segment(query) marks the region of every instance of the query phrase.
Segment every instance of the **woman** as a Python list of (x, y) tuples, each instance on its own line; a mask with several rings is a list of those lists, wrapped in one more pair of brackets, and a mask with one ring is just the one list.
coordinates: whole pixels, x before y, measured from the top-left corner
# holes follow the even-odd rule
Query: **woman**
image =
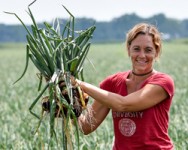
[[(161, 39), (160, 34), (156, 27), (152, 25), (144, 23), (136, 24), (129, 32), (128, 31), (126, 44), (129, 56), (132, 63), (132, 69), (124, 72), (119, 72), (113, 75), (108, 76), (100, 85), (100, 88), (94, 86), (88, 83), (72, 78), (72, 84), (75, 86), (80, 86), (82, 90), (95, 99), (91, 107), (91, 114), (81, 115), (79, 118), (79, 122), (84, 134), (88, 134), (94, 131), (103, 121), (111, 109), (113, 119), (115, 139), (114, 141), (113, 150), (173, 150), (173, 144), (168, 135), (169, 111), (174, 93), (174, 83), (172, 79), (169, 75), (154, 70), (153, 66), (155, 61), (159, 58), (161, 51)], [(88, 117), (92, 116), (92, 118)]]

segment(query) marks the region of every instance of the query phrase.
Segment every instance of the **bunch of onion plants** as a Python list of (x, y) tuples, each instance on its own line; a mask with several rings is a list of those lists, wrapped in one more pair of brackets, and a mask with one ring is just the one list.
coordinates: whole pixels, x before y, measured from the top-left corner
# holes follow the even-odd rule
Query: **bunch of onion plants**
[[(88, 95), (81, 90), (79, 86), (77, 87), (72, 87), (70, 79), (70, 76), (73, 76), (79, 79), (84, 80), (83, 70), (83, 65), (89, 51), (91, 43), (89, 42), (96, 27), (94, 25), (84, 30), (76, 31), (74, 30), (75, 18), (69, 11), (66, 7), (63, 6), (68, 13), (69, 13), (70, 17), (64, 25), (63, 31), (61, 30), (59, 22), (57, 18), (52, 25), (51, 25), (44, 21), (44, 28), (39, 28), (37, 24), (30, 8), (31, 4), (28, 7), (28, 13), (32, 21), (31, 28), (30, 30), (19, 17), (17, 14), (9, 12), (4, 12), (16, 16), (26, 30), (27, 31), (26, 40), (27, 38), (26, 53), (26, 63), (25, 68), (22, 74), (15, 83), (19, 81), (25, 74), (28, 68), (29, 61), (30, 59), (39, 72), (37, 75), (39, 79), (39, 84), (38, 88), (39, 94), (33, 101), (29, 109), (32, 115), (39, 119), (39, 122), (35, 133), (38, 132), (41, 123), (44, 119), (44, 114), (48, 113), (50, 117), (49, 122), (50, 130), (49, 128), (50, 136), (51, 140), (53, 136), (57, 140), (55, 129), (55, 120), (61, 117), (62, 123), (63, 149), (72, 149), (74, 148), (71, 136), (75, 136), (79, 148), (79, 132), (77, 119), (83, 110), (87, 108)], [(42, 113), (39, 115), (32, 110), (40, 99), (42, 101), (41, 110)], [(76, 134), (71, 132), (70, 126), (73, 121), (76, 129)], [(47, 90), (48, 95), (44, 96)], [(46, 86), (42, 86), (44, 81)]]

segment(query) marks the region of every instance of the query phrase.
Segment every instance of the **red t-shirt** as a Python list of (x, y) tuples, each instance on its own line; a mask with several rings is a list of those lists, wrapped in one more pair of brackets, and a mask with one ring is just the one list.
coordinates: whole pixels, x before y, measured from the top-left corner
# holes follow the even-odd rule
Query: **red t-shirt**
[[(157, 72), (146, 79), (142, 85), (141, 88), (148, 84), (155, 84), (159, 85), (165, 89), (169, 96), (169, 97), (153, 107), (137, 112), (122, 112), (112, 111), (113, 122), (114, 126), (114, 132), (115, 136), (113, 150), (173, 150), (173, 144), (169, 137), (168, 133), (169, 111), (173, 96), (174, 96), (174, 83), (171, 77), (163, 73)], [(120, 72), (116, 74), (110, 76), (105, 79), (100, 85), (101, 88), (111, 92), (119, 94), (123, 96), (127, 96), (126, 79), (131, 71), (126, 72)]]

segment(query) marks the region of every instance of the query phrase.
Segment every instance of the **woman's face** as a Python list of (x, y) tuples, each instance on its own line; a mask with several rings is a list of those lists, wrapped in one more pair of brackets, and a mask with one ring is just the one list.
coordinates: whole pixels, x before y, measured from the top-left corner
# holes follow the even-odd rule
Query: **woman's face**
[(158, 54), (156, 51), (155, 46), (153, 42), (152, 36), (145, 34), (147, 35), (141, 34), (139, 34), (131, 43), (131, 44), (128, 48), (128, 54), (131, 59), (132, 63), (133, 70), (134, 72), (139, 74), (144, 73), (151, 71), (152, 68), (153, 70), (153, 64)]

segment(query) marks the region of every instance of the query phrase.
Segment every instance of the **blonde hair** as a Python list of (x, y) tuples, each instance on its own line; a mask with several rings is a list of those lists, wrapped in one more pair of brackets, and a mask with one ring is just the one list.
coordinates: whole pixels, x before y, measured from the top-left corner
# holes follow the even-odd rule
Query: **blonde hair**
[(155, 46), (158, 56), (159, 57), (162, 51), (162, 43), (161, 45), (162, 41), (161, 34), (158, 30), (157, 27), (151, 24), (143, 23), (138, 23), (140, 24), (136, 24), (133, 28), (128, 31), (126, 38), (126, 44), (127, 48), (131, 45), (132, 41), (140, 34), (144, 34), (144, 35), (148, 34), (148, 35), (152, 36), (153, 40), (153, 42)]

